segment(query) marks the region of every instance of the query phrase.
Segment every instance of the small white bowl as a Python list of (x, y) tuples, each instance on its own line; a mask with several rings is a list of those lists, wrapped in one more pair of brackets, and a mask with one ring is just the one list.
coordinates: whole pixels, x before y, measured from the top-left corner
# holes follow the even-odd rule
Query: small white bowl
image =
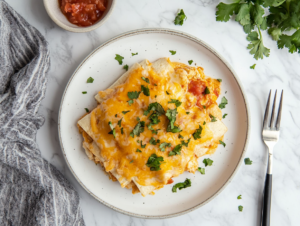
[(89, 32), (99, 27), (108, 19), (112, 12), (114, 8), (116, 0), (107, 0), (107, 8), (99, 21), (92, 25), (87, 27), (80, 27), (74, 24), (70, 23), (62, 12), (59, 6), (59, 1), (57, 0), (44, 0), (44, 5), (47, 12), (50, 17), (57, 25), (66, 30), (73, 32)]

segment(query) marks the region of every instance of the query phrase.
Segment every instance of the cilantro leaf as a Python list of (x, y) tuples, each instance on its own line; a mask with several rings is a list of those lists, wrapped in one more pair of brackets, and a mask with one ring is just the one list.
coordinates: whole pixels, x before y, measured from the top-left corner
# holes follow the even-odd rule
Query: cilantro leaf
[(128, 103), (130, 107), (134, 102), (133, 100), (129, 100)]
[(190, 138), (186, 141), (188, 142), (182, 141), (181, 140), (181, 144), (186, 147), (188, 147), (188, 145), (190, 141), (191, 138)]
[(121, 127), (121, 122), (123, 118), (121, 118), (118, 122), (118, 126)]
[(181, 25), (182, 27), (184, 20), (188, 19), (187, 18), (183, 10), (184, 9), (181, 9), (175, 18), (174, 23), (176, 25)]
[(226, 97), (222, 97), (221, 102), (219, 105), (220, 110), (221, 109), (224, 109), (227, 104), (228, 104), (228, 99), (227, 101)]
[(238, 209), (241, 213), (243, 210), (243, 206), (239, 205), (241, 206), (238, 206)]
[(205, 122), (204, 120), (203, 125), (206, 125), (206, 121)]
[(222, 79), (216, 79), (220, 82), (222, 82)]
[(186, 112), (187, 115), (191, 113), (190, 112)]
[(179, 139), (184, 139), (184, 138), (180, 133), (178, 136)]
[(164, 142), (160, 144), (159, 147), (160, 148), (162, 152), (164, 152), (166, 147), (171, 147), (171, 143)]
[(149, 78), (142, 77), (142, 81), (143, 80), (146, 82), (150, 84)]
[(131, 52), (132, 56), (138, 55), (138, 53), (132, 53)]
[(134, 162), (134, 160), (132, 160), (131, 159), (130, 164)]
[(143, 145), (141, 140), (140, 144), (141, 142), (141, 148), (145, 148), (146, 146), (146, 144)]
[(123, 129), (122, 127), (121, 130), (121, 134), (124, 134)]
[(130, 99), (137, 99), (139, 96), (141, 92), (134, 91), (132, 92), (128, 92), (127, 95), (129, 98)]
[(137, 149), (136, 152), (141, 152), (139, 153), (143, 152), (139, 149)]
[(250, 16), (250, 11), (252, 4), (244, 3), (239, 5), (239, 10), (237, 15), (236, 16), (235, 20), (241, 24), (242, 26), (249, 25), (251, 23)]
[(124, 115), (129, 112), (131, 111), (122, 111), (122, 112)]
[(225, 119), (225, 117), (229, 114), (225, 113), (222, 118)]
[(190, 60), (188, 62), (190, 66), (193, 62), (193, 60)]
[(116, 133), (115, 129), (110, 121), (109, 121), (108, 125), (109, 125), (111, 129), (112, 130), (108, 133), (111, 134), (115, 137), (114, 138), (116, 137)]
[(208, 87), (206, 87), (204, 93), (206, 94), (210, 94), (210, 91)]
[(271, 35), (272, 39), (276, 41), (278, 41), (280, 37), (282, 34), (282, 32), (280, 28), (274, 27), (270, 27), (272, 28), (268, 29), (268, 34)]
[[(251, 44), (248, 45), (247, 49), (250, 49), (250, 54), (254, 55), (254, 57), (257, 61), (260, 57), (260, 59), (263, 59), (263, 55), (264, 56), (268, 57), (270, 53), (270, 50), (263, 45), (263, 39), (261, 33), (260, 34), (260, 38), (258, 38), (258, 33), (253, 31), (254, 32), (249, 33), (248, 37), (247, 35), (247, 40), (250, 41)], [(259, 31), (260, 33), (260, 30)]]
[(186, 180), (184, 182), (175, 184), (172, 188), (172, 192), (174, 193), (177, 192), (177, 188), (180, 190), (184, 188), (191, 187), (191, 183), (190, 179), (186, 178)]
[(123, 66), (123, 70), (124, 68), (127, 72), (128, 71), (128, 67), (129, 68), (127, 64)]
[(210, 115), (211, 121), (212, 122), (216, 122), (217, 121), (216, 117), (210, 114), (209, 117)]
[(83, 91), (82, 94), (87, 94), (87, 92), (85, 91)]
[(198, 167), (197, 171), (198, 170), (203, 176), (205, 173), (205, 168)]
[(150, 96), (150, 92), (149, 88), (144, 86), (145, 85), (141, 85), (141, 89), (144, 95), (146, 96)]
[(146, 166), (150, 167), (150, 170), (153, 171), (157, 171), (161, 170), (160, 165), (162, 164), (160, 163), (164, 161), (163, 157), (160, 156), (159, 158), (156, 154), (152, 154), (148, 159), (147, 164), (146, 162)]
[(238, 10), (239, 6), (239, 4), (237, 3), (228, 4), (224, 4), (222, 1), (221, 3), (217, 5), (216, 18), (217, 22), (218, 21), (226, 22), (229, 21), (230, 17)]
[(165, 114), (165, 112), (163, 108), (158, 102), (154, 102), (154, 103), (149, 104), (148, 108), (145, 112), (144, 110), (144, 115), (148, 116), (147, 115), (151, 112), (149, 111), (153, 111), (156, 112), (158, 116)]
[(167, 132), (170, 132), (175, 133), (183, 131), (179, 128), (180, 127), (174, 125), (174, 124), (176, 120), (176, 115), (178, 114), (177, 109), (177, 108), (173, 109), (168, 109), (165, 115), (166, 115), (169, 120), (169, 124), (167, 128)]
[(205, 163), (205, 168), (207, 166), (211, 166), (213, 162), (214, 161), (208, 158), (207, 158), (203, 160), (204, 165)]
[(159, 143), (161, 141), (159, 140), (155, 140), (152, 136), (149, 142), (150, 144), (155, 145)]
[(300, 30), (297, 30), (294, 34), (290, 36), (286, 35), (281, 35), (280, 38), (277, 43), (278, 44), (278, 48), (281, 49), (284, 47), (288, 48), (290, 53), (293, 53), (298, 51), (300, 54)]
[(252, 160), (251, 162), (250, 158), (246, 158), (244, 159), (245, 165), (252, 165)]
[(226, 145), (223, 141), (219, 140), (219, 143), (223, 145), (225, 148)]
[(181, 153), (182, 146), (183, 145), (179, 144), (175, 146), (173, 150), (169, 152), (169, 156), (178, 155), (182, 154)]
[(203, 128), (202, 129), (201, 125), (199, 125), (199, 129), (196, 129), (196, 130), (193, 134), (194, 139), (196, 140), (201, 138), (201, 136), (200, 136), (202, 132)]
[(119, 65), (122, 65), (124, 57), (123, 57), (118, 54), (116, 54), (115, 61), (116, 59), (119, 63)]
[(250, 69), (255, 69), (256, 64), (252, 64), (254, 65), (250, 66)]
[(85, 110), (88, 114), (90, 112), (88, 108), (85, 108)]
[(238, 199), (242, 199), (242, 195), (240, 195), (236, 198)]
[(141, 133), (144, 132), (145, 122), (143, 121), (139, 121), (133, 130), (130, 134), (131, 137), (132, 135), (133, 139), (135, 135), (138, 136), (140, 136)]
[(179, 107), (182, 103), (183, 102), (179, 102), (181, 101), (174, 99), (170, 99), (172, 100), (167, 103), (174, 103), (176, 107)]
[(87, 80), (87, 83), (93, 83), (94, 79), (91, 77), (90, 76)]
[(176, 53), (176, 51), (170, 50), (169, 53), (170, 51), (171, 55), (175, 55)]

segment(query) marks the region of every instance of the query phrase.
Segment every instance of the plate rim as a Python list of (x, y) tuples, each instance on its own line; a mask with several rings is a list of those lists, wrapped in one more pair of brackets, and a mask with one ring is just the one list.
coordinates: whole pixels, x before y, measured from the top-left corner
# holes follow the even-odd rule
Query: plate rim
[[(75, 70), (72, 75), (69, 79), (67, 84), (65, 88), (60, 102), (58, 118), (58, 134), (60, 146), (65, 160), (71, 172), (79, 184), (92, 196), (101, 203), (110, 208), (118, 212), (131, 216), (139, 218), (148, 219), (164, 219), (168, 218), (175, 217), (185, 214), (197, 209), (202, 206), (203, 206), (212, 200), (220, 194), (227, 186), (230, 183), (240, 167), (243, 161), (242, 161), (248, 148), (251, 123), (249, 106), (242, 83), (236, 73), (227, 61), (213, 48), (208, 44), (200, 39), (194, 36), (178, 30), (162, 28), (147, 28), (143, 29), (138, 29), (129, 31), (116, 36), (110, 39), (102, 44), (96, 48), (86, 57), (82, 61)], [(218, 59), (222, 61), (232, 74), (234, 79), (235, 79), (242, 94), (246, 110), (247, 121), (246, 126), (247, 124), (246, 138), (245, 138), (243, 150), (238, 163), (230, 176), (218, 191), (210, 197), (204, 201), (188, 209), (179, 212), (163, 215), (155, 216), (157, 215), (149, 215), (137, 214), (133, 212), (126, 211), (122, 209), (116, 207), (103, 200), (98, 197), (85, 186), (77, 176), (73, 170), (67, 158), (62, 141), (61, 134), (60, 124), (62, 107), (64, 101), (65, 95), (72, 80), (75, 76), (79, 70), (84, 64), (87, 60), (103, 48), (108, 45), (124, 38), (142, 34), (148, 34), (150, 33), (169, 34), (185, 38), (198, 44), (202, 46), (215, 55)]]

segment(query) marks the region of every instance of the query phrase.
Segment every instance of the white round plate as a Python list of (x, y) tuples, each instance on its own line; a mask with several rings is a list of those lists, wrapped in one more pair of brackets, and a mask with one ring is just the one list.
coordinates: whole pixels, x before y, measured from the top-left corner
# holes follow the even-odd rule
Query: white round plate
[[(164, 218), (177, 216), (195, 209), (209, 202), (229, 183), (243, 160), (248, 140), (250, 121), (246, 98), (238, 78), (226, 61), (210, 47), (200, 40), (187, 34), (172, 30), (160, 29), (143, 29), (129, 32), (112, 39), (102, 45), (92, 52), (78, 67), (68, 82), (61, 101), (58, 128), (61, 147), (67, 163), (75, 177), (88, 193), (107, 206), (122, 213), (141, 218)], [(96, 107), (95, 94), (99, 91), (107, 88), (126, 71), (122, 68), (126, 64), (131, 65), (144, 59), (154, 61), (162, 57), (170, 57), (170, 61), (176, 61), (188, 64), (188, 60), (193, 60), (197, 65), (203, 67), (206, 75), (215, 78), (222, 79), (221, 94), (219, 100), (224, 96), (228, 99), (228, 104), (222, 112), (229, 114), (223, 121), (228, 128), (225, 138), (226, 148), (220, 145), (215, 153), (210, 156), (205, 156), (199, 159), (199, 166), (204, 168), (203, 159), (209, 157), (214, 161), (212, 166), (206, 167), (206, 172), (204, 176), (198, 172), (194, 174), (186, 172), (179, 177), (174, 178), (174, 183), (163, 188), (155, 192), (154, 196), (143, 197), (139, 194), (132, 195), (131, 190), (121, 188), (119, 182), (112, 182), (105, 174), (102, 169), (87, 158), (82, 147), (82, 138), (78, 131), (76, 124), (78, 120), (85, 112), (85, 108), (92, 109)], [(171, 191), (173, 184), (183, 181), (187, 178), (191, 178), (192, 186), (174, 193)], [(114, 58), (116, 53), (124, 57), (122, 66)], [(95, 78), (93, 83), (85, 83), (89, 77)], [(175, 56), (170, 54), (169, 50), (176, 50)], [(131, 53), (139, 53), (133, 57)], [(87, 94), (81, 93), (87, 90)]]

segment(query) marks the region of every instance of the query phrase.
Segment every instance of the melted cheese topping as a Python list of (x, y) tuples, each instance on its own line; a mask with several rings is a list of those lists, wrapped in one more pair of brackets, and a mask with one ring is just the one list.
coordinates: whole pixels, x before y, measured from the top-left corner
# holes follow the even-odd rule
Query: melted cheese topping
[[(188, 163), (195, 163), (197, 158), (194, 153), (195, 146), (210, 140), (213, 138), (213, 134), (207, 127), (204, 122), (210, 122), (209, 111), (210, 107), (216, 104), (216, 100), (218, 96), (215, 92), (204, 96), (201, 103), (206, 105), (206, 109), (197, 106), (197, 97), (188, 91), (189, 82), (193, 79), (199, 79), (208, 86), (210, 90), (217, 90), (220, 94), (220, 84), (217, 80), (205, 77), (203, 69), (199, 67), (195, 68), (182, 64), (169, 62), (174, 70), (164, 75), (158, 74), (153, 70), (145, 70), (141, 67), (133, 71), (129, 76), (125, 83), (116, 87), (113, 93), (110, 88), (107, 92), (109, 98), (103, 101), (91, 114), (91, 126), (92, 130), (95, 135), (97, 144), (101, 150), (101, 155), (104, 160), (104, 168), (108, 172), (115, 168), (120, 176), (126, 178), (129, 182), (135, 177), (138, 184), (146, 186), (151, 185), (157, 187), (161, 187), (166, 184), (170, 178), (178, 176), (187, 170), (194, 172), (198, 165)], [(179, 133), (166, 132), (169, 122), (168, 118), (164, 115), (159, 116), (160, 123), (152, 126), (155, 130), (159, 129), (157, 134), (153, 134), (147, 127), (151, 121), (148, 118), (151, 113), (147, 116), (143, 115), (149, 104), (156, 102), (162, 105), (165, 111), (176, 108), (175, 103), (168, 103), (172, 99), (177, 99), (183, 103), (177, 108), (178, 113), (175, 124), (183, 130), (180, 133), (185, 139), (179, 139)], [(149, 158), (153, 154), (163, 157), (164, 161), (160, 166), (161, 170), (152, 172), (146, 164)], [(132, 105), (128, 104), (129, 99), (127, 93), (135, 91), (141, 91), (141, 85), (148, 87), (150, 91), (150, 96), (145, 96), (142, 91), (138, 98), (134, 100)], [(130, 134), (138, 122), (137, 117), (141, 120), (145, 122), (145, 129), (140, 135), (133, 138)], [(186, 142), (190, 139), (188, 147), (182, 146), (181, 155), (168, 156), (170, 151), (183, 140)], [(159, 139), (161, 144), (164, 142), (171, 143), (171, 147), (167, 147), (163, 153), (159, 148), (159, 144), (155, 145), (151, 145), (149, 141), (152, 137), (156, 140)], [(192, 135), (199, 127), (200, 124), (203, 128), (200, 139), (195, 140)], [(109, 134), (110, 130), (109, 121), (115, 129), (116, 136)], [(150, 84), (145, 82), (142, 77), (149, 78)], [(105, 91), (102, 91), (98, 94), (105, 98)], [(147, 144), (144, 149), (138, 141), (142, 141), (142, 144)], [(130, 111), (124, 115), (121, 111)], [(117, 122), (121, 119), (121, 128)], [(136, 152), (138, 148), (142, 152)], [(123, 134), (120, 132), (123, 127)]]

